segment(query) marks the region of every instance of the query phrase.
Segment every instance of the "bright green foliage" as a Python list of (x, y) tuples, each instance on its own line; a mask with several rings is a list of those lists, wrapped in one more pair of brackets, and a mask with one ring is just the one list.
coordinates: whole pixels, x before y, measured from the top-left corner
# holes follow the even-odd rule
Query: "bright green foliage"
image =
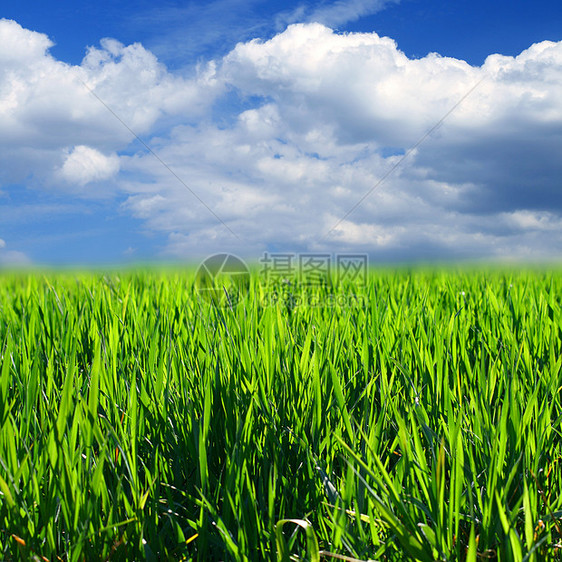
[(259, 276), (254, 274), (249, 293), (237, 307), (221, 309), (198, 298), (192, 271), (109, 274), (16, 274), (0, 277), (0, 559), (125, 560), (290, 560), (331, 560), (330, 552), (361, 560), (467, 560), (536, 561), (562, 557), (562, 276), (557, 272), (372, 272), (366, 287), (340, 286), (314, 288), (315, 307), (287, 297), (273, 304)]

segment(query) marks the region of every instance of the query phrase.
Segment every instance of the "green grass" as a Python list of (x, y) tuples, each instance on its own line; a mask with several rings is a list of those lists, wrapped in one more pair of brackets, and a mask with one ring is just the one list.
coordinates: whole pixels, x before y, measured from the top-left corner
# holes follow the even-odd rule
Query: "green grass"
[(219, 308), (198, 299), (193, 272), (131, 272), (120, 274), (16, 274), (0, 276), (0, 559), (99, 560), (276, 560), (335, 560), (328, 552), (362, 560), (475, 560), (536, 561), (561, 558), (562, 542), (562, 327), (562, 276), (559, 271), (372, 272), (367, 287), (341, 286), (315, 289), (316, 297), (360, 295), (361, 306), (297, 306), (294, 298), (263, 306), (267, 290), (254, 274), (249, 295), (235, 308)]

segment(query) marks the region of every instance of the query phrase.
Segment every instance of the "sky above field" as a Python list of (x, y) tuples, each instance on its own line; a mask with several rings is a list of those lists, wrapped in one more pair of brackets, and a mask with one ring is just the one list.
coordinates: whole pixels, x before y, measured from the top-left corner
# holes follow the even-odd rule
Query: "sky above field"
[(0, 264), (92, 264), (196, 260), (219, 251), (256, 259), (265, 252), (369, 253), (372, 262), (484, 259), (550, 260), (562, 258), (562, 9), (559, 2), (379, 0), (296, 1), (232, 0), (147, 2), (68, 1), (44, 2), (21, 0), (0, 8)]

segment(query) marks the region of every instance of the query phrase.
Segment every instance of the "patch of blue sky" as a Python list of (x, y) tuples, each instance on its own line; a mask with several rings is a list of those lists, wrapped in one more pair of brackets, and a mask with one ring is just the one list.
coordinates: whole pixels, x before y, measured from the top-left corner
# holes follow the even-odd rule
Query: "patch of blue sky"
[(394, 156), (403, 156), (406, 152), (404, 148), (400, 147), (382, 147), (377, 150), (377, 152), (384, 158), (386, 158)]
[(352, 32), (373, 32), (390, 37), (396, 41), (399, 49), (411, 58), (420, 58), (432, 52), (466, 61), (475, 66), (481, 65), (489, 54), (498, 53), (514, 57), (535, 42), (547, 40), (557, 41), (562, 40), (562, 10), (559, 0), (538, 0), (534, 2), (519, 0), (458, 0), (454, 2), (444, 2), (436, 0), (403, 0), (399, 3), (388, 4), (384, 10), (345, 24), (344, 30)]
[(165, 237), (153, 232), (147, 233), (142, 222), (121, 211), (121, 203), (124, 197), (98, 201), (76, 199), (69, 194), (65, 196), (38, 189), (31, 190), (19, 186), (10, 190), (8, 197), (3, 199), (0, 205), (0, 222), (2, 226), (2, 237), (9, 246), (12, 241), (17, 242), (18, 250), (22, 252), (36, 264), (62, 265), (67, 264), (90, 264), (121, 263), (126, 261), (147, 259), (156, 254), (165, 244)]

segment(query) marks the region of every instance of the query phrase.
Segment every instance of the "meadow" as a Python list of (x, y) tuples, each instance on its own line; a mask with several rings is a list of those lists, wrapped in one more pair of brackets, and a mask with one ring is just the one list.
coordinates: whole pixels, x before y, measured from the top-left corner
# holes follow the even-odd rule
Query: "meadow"
[(0, 275), (0, 560), (379, 560), (538, 561), (562, 558), (562, 314), (562, 275), (558, 269), (372, 270), (365, 285), (330, 283), (307, 289), (313, 300), (294, 299), (301, 289), (290, 284), (266, 286), (254, 272), (248, 292), (237, 306), (219, 306), (200, 298), (193, 271), (133, 271), (101, 273), (16, 273)]

